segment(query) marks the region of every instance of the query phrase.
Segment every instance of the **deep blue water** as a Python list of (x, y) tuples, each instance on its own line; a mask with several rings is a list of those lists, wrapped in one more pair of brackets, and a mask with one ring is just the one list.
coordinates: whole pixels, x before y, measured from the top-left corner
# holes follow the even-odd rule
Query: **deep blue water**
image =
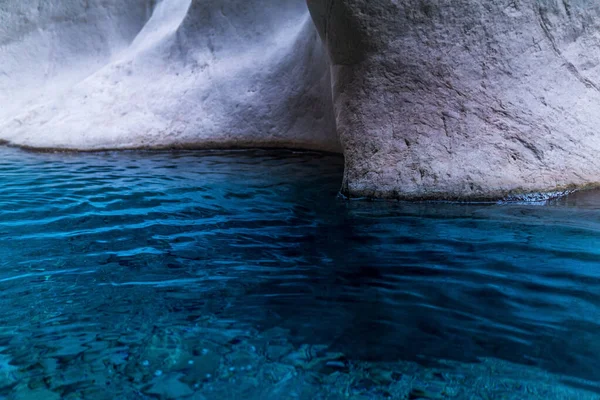
[(0, 399), (107, 398), (273, 399), (402, 398), (515, 398), (600, 398), (600, 193), (584, 192), (544, 205), (508, 204), (496, 205), (410, 204), (390, 202), (347, 202), (337, 197), (344, 162), (339, 156), (282, 151), (140, 152), (85, 154), (38, 154), (0, 147)]

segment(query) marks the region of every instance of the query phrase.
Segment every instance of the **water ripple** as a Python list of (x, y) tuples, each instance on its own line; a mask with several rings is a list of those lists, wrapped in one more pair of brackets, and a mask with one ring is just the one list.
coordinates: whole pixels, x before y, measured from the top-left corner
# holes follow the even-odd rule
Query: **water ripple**
[[(22, 371), (39, 371), (39, 357), (67, 364), (78, 357), (101, 357), (96, 337), (113, 338), (116, 348), (101, 350), (118, 360), (157, 335), (156, 330), (197, 330), (199, 322), (213, 318), (241, 333), (247, 326), (262, 332), (274, 327), (287, 330), (290, 343), (323, 345), (353, 361), (414, 362), (427, 367), (442, 362), (476, 363), (493, 358), (558, 374), (570, 385), (600, 392), (600, 194), (579, 193), (543, 206), (511, 205), (468, 205), (340, 202), (336, 197), (344, 161), (332, 155), (261, 151), (241, 152), (109, 153), (87, 154), (35, 154), (0, 148), (0, 371), (5, 358)], [(203, 328), (212, 335), (224, 334), (214, 323)]]

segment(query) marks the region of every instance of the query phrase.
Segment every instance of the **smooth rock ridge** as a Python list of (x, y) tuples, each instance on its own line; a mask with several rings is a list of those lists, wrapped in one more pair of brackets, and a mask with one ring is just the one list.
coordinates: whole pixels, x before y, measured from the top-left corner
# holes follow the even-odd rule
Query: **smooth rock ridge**
[(233, 0), (219, 1), (187, 0), (134, 0), (125, 2), (114, 0), (31, 0), (6, 0), (0, 3), (0, 140), (24, 147), (84, 150), (139, 148), (284, 147), (339, 151), (339, 142), (335, 133), (327, 58), (303, 0)]

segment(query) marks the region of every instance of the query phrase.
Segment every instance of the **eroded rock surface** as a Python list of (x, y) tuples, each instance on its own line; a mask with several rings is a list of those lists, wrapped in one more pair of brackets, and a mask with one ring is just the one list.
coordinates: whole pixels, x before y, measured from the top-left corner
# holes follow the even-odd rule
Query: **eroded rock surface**
[(473, 0), (307, 0), (310, 11), (328, 51), (323, 48), (303, 0), (229, 0), (223, 1), (179, 0), (106, 0), (24, 1), (10, 0), (0, 3), (0, 141), (28, 147), (82, 150), (181, 147), (292, 147), (345, 152), (346, 169), (342, 191), (348, 196), (411, 199), (528, 199), (527, 194), (543, 192), (559, 193), (600, 182), (600, 17), (600, 3), (589, 0), (506, 0), (481, 2)]
[(596, 184), (600, 179), (600, 4), (590, 0), (502, 0), (496, 1), (456, 0), (308, 0), (309, 8), (331, 56), (334, 101), (338, 130), (346, 159), (343, 193), (354, 197), (365, 196), (408, 199), (494, 199), (526, 193), (560, 191), (570, 187)]
[(28, 147), (88, 150), (103, 149), (181, 147), (289, 147), (339, 151), (332, 108), (328, 60), (303, 0), (238, 0), (216, 1), (192, 0), (92, 0), (84, 1), (9, 0), (0, 2), (0, 141)]

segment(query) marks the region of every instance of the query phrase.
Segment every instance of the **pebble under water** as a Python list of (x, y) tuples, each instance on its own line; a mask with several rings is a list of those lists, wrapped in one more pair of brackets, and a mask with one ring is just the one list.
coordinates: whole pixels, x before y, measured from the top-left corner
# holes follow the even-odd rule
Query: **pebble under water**
[(0, 147), (0, 399), (362, 399), (600, 399), (600, 193), (584, 192), (543, 205), (519, 204), (487, 205), (417, 204), (387, 202), (347, 202), (337, 197), (344, 163), (340, 156), (282, 151), (133, 152), (84, 154), (34, 153)]

